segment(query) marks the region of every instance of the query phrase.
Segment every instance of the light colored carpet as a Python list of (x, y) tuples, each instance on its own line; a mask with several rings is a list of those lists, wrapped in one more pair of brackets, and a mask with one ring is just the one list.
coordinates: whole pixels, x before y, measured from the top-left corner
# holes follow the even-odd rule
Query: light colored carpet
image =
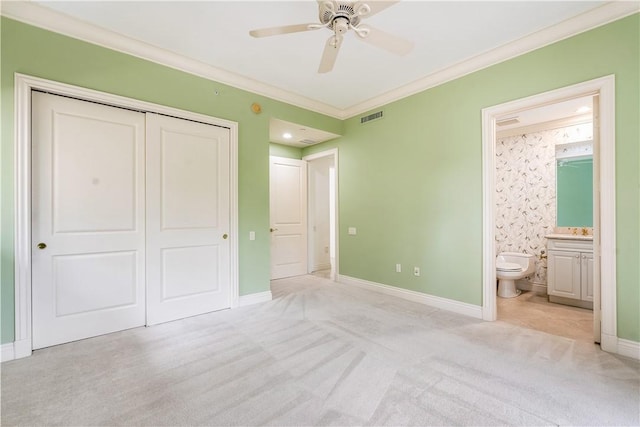
[(2, 364), (2, 425), (480, 425), (640, 425), (640, 363), (603, 352), (596, 346), (499, 322), (488, 323), (391, 297), (333, 283), (319, 277), (307, 276), (273, 282), (274, 301), (258, 305), (223, 311), (151, 327), (135, 329), (37, 351), (32, 357)]

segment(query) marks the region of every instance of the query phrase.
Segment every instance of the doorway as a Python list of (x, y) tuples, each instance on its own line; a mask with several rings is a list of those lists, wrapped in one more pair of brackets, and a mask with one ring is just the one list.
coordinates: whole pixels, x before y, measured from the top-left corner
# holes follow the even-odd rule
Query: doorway
[(338, 192), (337, 187), (337, 148), (298, 159), (285, 158), (274, 156), (270, 156), (270, 220), (271, 254), (271, 279), (273, 280), (312, 273), (335, 281), (337, 273), (337, 229)]
[(338, 269), (338, 214), (338, 149), (330, 149), (303, 157), (303, 149), (340, 137), (340, 135), (303, 125), (270, 117), (269, 135), (270, 147), (270, 226), (271, 280), (313, 273), (318, 276), (335, 280)]
[(337, 270), (337, 209), (337, 148), (305, 157), (308, 167), (308, 248), (308, 272), (336, 281)]
[(488, 108), (483, 109), (483, 295), (483, 319), (492, 321), (497, 319), (495, 223), (496, 225), (496, 149), (497, 119), (542, 106), (587, 96), (598, 96), (600, 109), (595, 121), (594, 135), (597, 164), (594, 164), (594, 174), (598, 177), (593, 181), (598, 183), (594, 200), (593, 270), (594, 292), (594, 341), (600, 341), (604, 351), (617, 352), (615, 290), (616, 292), (615, 263), (615, 201), (614, 76), (608, 76)]
[[(588, 96), (542, 106), (497, 118), (496, 161), (496, 218), (495, 231), (498, 277), (497, 319), (503, 322), (573, 339), (587, 343), (596, 340), (593, 329), (593, 256), (593, 193), (600, 183), (594, 183), (593, 173), (594, 153), (594, 127), (593, 112), (597, 110), (597, 97)], [(525, 276), (504, 270), (503, 262), (519, 260), (528, 264), (530, 273)], [(510, 282), (503, 280), (515, 276), (520, 278)]]

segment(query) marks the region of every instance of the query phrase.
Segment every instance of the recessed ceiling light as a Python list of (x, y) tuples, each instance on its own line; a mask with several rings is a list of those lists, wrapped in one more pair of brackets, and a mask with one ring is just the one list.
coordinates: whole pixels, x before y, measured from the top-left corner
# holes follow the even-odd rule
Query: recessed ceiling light
[(585, 113), (591, 111), (591, 108), (588, 106), (582, 106), (575, 111), (578, 113)]
[(284, 139), (290, 139), (292, 138), (292, 134), (287, 132), (282, 135)]

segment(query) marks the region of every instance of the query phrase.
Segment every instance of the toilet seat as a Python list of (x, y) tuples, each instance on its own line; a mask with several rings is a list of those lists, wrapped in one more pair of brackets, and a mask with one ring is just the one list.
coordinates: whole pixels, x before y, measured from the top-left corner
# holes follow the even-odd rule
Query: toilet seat
[(519, 264), (506, 262), (498, 262), (496, 265), (497, 270), (503, 271), (507, 271), (511, 272), (516, 271), (520, 271), (523, 269), (522, 268)]

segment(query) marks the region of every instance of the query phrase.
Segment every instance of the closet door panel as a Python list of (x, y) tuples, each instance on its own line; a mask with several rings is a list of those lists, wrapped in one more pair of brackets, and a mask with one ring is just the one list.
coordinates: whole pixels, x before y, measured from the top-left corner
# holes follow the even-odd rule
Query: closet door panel
[(153, 324), (182, 318), (230, 307), (229, 233), (230, 185), (229, 151), (230, 133), (229, 129), (153, 114), (147, 114), (147, 324)]
[(40, 348), (143, 325), (145, 321), (145, 205), (144, 186), (145, 114), (60, 96), (35, 92), (32, 96), (32, 293), (33, 349)]

